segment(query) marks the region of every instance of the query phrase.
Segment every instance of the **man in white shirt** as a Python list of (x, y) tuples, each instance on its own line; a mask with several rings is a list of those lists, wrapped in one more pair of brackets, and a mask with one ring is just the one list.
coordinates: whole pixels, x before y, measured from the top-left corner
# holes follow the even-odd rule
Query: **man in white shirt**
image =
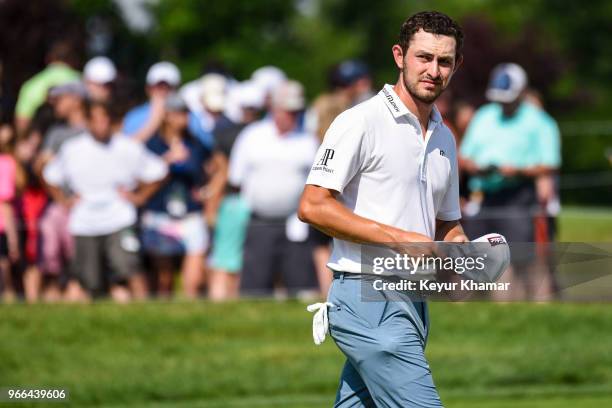
[[(132, 228), (137, 220), (137, 207), (143, 204), (156, 190), (168, 171), (165, 162), (148, 151), (143, 145), (114, 133), (114, 121), (109, 105), (102, 102), (91, 102), (87, 108), (89, 131), (64, 143), (58, 153), (43, 170), (43, 176), (55, 201), (70, 208), (69, 229), (75, 240), (75, 256), (73, 266), (73, 274), (92, 295), (99, 295), (108, 285), (127, 281), (135, 298), (144, 298), (147, 293), (145, 281), (141, 271), (138, 253), (139, 242)], [(102, 269), (107, 265), (110, 269), (110, 277)], [(64, 187), (73, 194), (68, 196)]]
[(299, 113), (304, 107), (303, 87), (295, 81), (288, 81), (272, 92), (272, 117), (250, 125), (240, 133), (231, 151), (229, 173), (229, 184), (240, 188), (242, 195), (251, 209), (251, 217), (245, 242), (243, 268), (241, 280), (241, 291), (250, 294), (272, 294), (278, 271), (291, 295), (301, 290), (316, 288), (316, 279), (312, 258), (312, 246), (308, 239), (308, 226), (298, 220), (296, 214), (302, 189), (317, 148), (317, 142), (314, 136), (297, 130)]
[(427, 304), (406, 298), (402, 302), (390, 300), (388, 293), (379, 294), (383, 300), (366, 302), (363, 298), (361, 244), (381, 244), (393, 247), (400, 244), (440, 241), (464, 242), (468, 240), (458, 221), (460, 217), (456, 151), (454, 139), (433, 103), (447, 86), (461, 62), (462, 30), (451, 18), (438, 12), (422, 12), (411, 16), (402, 26), (398, 42), (392, 49), (395, 62), (400, 72), (396, 85), (386, 85), (379, 94), (339, 115), (328, 130), (314, 162), (300, 204), (299, 215), (301, 219), (334, 237), (333, 250), (328, 265), (334, 272), (334, 279), (329, 295), (329, 322), (331, 335), (347, 359), (342, 375), (336, 400), (335, 407), (442, 407), (424, 353), (428, 330)]

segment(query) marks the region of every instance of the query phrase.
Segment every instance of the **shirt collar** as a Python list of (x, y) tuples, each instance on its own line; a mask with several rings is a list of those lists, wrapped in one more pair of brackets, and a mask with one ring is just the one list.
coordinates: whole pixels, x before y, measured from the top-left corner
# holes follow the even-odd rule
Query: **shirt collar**
[[(379, 93), (380, 96), (394, 118), (396, 118), (407, 115), (418, 123), (418, 119), (404, 104), (394, 90), (392, 85), (386, 83)], [(434, 103), (429, 120), (437, 124), (442, 122), (442, 116)]]

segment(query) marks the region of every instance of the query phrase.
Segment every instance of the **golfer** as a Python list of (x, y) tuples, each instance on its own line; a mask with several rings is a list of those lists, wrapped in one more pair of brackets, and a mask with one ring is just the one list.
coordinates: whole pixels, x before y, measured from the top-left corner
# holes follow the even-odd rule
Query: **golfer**
[(316, 156), (300, 202), (299, 218), (333, 237), (333, 249), (328, 265), (335, 273), (329, 296), (329, 324), (331, 336), (347, 358), (341, 377), (334, 407), (442, 407), (424, 352), (429, 326), (426, 303), (413, 301), (363, 301), (361, 294), (361, 244), (382, 243), (392, 246), (403, 243), (442, 241), (463, 242), (468, 241), (459, 222), (460, 216), (456, 150), (453, 136), (443, 122), (434, 102), (447, 86), (461, 63), (462, 30), (455, 21), (440, 12), (421, 12), (410, 17), (402, 25), (398, 43), (392, 47), (393, 58), (400, 74), (395, 85), (385, 85), (378, 95), (340, 114), (331, 125)]

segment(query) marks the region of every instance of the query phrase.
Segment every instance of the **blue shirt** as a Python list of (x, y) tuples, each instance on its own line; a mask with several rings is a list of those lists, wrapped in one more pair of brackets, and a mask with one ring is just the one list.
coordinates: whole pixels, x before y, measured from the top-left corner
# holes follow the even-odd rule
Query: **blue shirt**
[[(483, 106), (477, 111), (468, 128), (461, 145), (460, 152), (462, 156), (473, 161), (480, 167), (484, 168), (490, 166), (511, 166), (516, 168), (523, 169), (539, 165), (551, 167), (559, 167), (561, 161), (560, 150), (560, 136), (556, 122), (544, 111), (528, 103), (522, 103), (512, 117), (503, 117), (501, 104), (493, 103)], [(475, 190), (481, 189), (487, 191), (496, 190), (508, 184), (509, 180), (497, 174), (486, 177), (475, 177), (470, 182), (470, 189)]]
[[(183, 143), (189, 151), (189, 156), (184, 162), (169, 164), (169, 176), (166, 182), (153, 196), (145, 206), (147, 210), (166, 213), (172, 216), (180, 218), (188, 213), (200, 211), (202, 207), (202, 203), (194, 198), (203, 185), (205, 180), (203, 166), (211, 155), (211, 151), (194, 137), (188, 136), (183, 139)], [(159, 134), (155, 134), (147, 143), (146, 148), (162, 157), (170, 148)]]
[[(150, 116), (151, 106), (149, 102), (147, 102), (130, 110), (125, 116), (122, 131), (125, 135), (130, 136), (134, 134), (144, 126)], [(189, 117), (188, 130), (205, 146), (210, 149), (212, 149), (214, 142), (212, 134), (204, 129), (196, 116), (190, 111)]]

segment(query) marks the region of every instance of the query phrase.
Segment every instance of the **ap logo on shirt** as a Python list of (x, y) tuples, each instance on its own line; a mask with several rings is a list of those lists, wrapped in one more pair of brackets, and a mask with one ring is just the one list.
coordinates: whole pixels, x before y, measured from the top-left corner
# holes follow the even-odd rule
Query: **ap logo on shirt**
[(327, 166), (327, 163), (328, 161), (333, 159), (334, 155), (334, 150), (332, 149), (326, 149), (321, 159), (317, 164), (319, 166)]

